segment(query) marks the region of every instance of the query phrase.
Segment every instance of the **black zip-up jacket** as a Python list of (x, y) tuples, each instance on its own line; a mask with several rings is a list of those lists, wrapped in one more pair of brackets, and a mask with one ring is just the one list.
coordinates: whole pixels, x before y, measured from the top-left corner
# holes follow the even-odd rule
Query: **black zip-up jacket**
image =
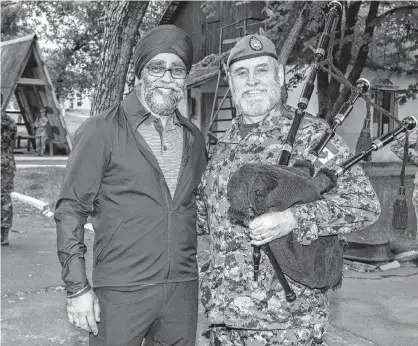
[(148, 284), (194, 280), (198, 278), (196, 255), (197, 245), (195, 191), (206, 165), (204, 135), (176, 110), (176, 115), (184, 130), (184, 141), (183, 154), (176, 191), (172, 199), (162, 172), (157, 161), (137, 129), (149, 114), (140, 103), (135, 94), (131, 93), (118, 105), (86, 121), (76, 133), (73, 150), (68, 160), (65, 176), (56, 208), (57, 238), (58, 256), (62, 266), (62, 278), (66, 284), (67, 295), (73, 296), (89, 287), (85, 267), (84, 225), (88, 216), (92, 214), (92, 222), (95, 233), (93, 252), (93, 283), (95, 287), (117, 287), (126, 288)]

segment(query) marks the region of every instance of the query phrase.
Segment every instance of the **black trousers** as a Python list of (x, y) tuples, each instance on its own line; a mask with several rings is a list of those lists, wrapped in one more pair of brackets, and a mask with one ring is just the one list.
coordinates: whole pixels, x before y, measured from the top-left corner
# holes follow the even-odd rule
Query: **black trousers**
[(171, 346), (195, 346), (198, 309), (198, 280), (187, 282), (151, 285), (142, 287), (134, 291), (123, 291), (105, 288), (96, 288), (95, 292), (98, 297), (101, 311), (100, 320), (98, 324), (98, 335), (96, 336), (90, 333), (89, 346), (141, 346), (142, 342), (146, 337), (146, 345)]

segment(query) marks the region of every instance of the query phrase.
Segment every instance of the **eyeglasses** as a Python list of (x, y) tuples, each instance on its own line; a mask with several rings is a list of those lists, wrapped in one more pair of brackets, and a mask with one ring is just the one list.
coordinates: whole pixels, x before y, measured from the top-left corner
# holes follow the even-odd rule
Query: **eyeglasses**
[(175, 79), (185, 79), (187, 75), (188, 72), (185, 68), (177, 67), (172, 68), (168, 69), (162, 66), (151, 66), (153, 65), (146, 67), (150, 75), (156, 77), (163, 77), (167, 71), (170, 71), (171, 77)]

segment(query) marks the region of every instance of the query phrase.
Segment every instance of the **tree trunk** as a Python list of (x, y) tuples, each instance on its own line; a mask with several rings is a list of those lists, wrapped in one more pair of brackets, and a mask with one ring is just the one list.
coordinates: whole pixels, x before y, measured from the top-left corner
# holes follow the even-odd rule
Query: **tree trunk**
[[(307, 2), (303, 1), (304, 2), (295, 2), (290, 15), (289, 14), (289, 18), (297, 18), (295, 23), (287, 27), (286, 33), (280, 35), (281, 39), (276, 43), (276, 47), (282, 47), (279, 54), (278, 59), (279, 64), (285, 67), (288, 59), (292, 51), (298, 37), (298, 36), (309, 17), (311, 8)], [(288, 95), (285, 82), (281, 88), (281, 99), (283, 103), (287, 102)]]
[[(327, 84), (322, 85), (327, 89), (322, 90), (318, 80), (318, 91), (319, 117), (326, 118), (326, 115), (333, 106), (340, 93), (340, 83), (337, 79), (331, 78), (326, 72)], [(336, 45), (336, 49), (333, 50), (334, 57), (333, 62), (334, 66), (344, 74), (346, 73), (352, 56), (352, 40), (348, 40), (340, 45)], [(346, 14), (345, 27), (340, 29), (344, 31), (344, 38), (354, 33), (354, 27), (357, 23), (358, 19), (357, 17), (362, 3), (358, 2), (351, 3), (349, 7), (345, 1), (342, 6), (345, 6)], [(343, 37), (338, 32), (336, 35), (336, 39), (340, 39)], [(335, 58), (339, 49), (339, 59)], [(341, 25), (344, 25), (341, 19)], [(333, 116), (330, 117), (332, 120)]]
[[(132, 59), (131, 60), (129, 64), (126, 78), (126, 82), (125, 84), (123, 97), (127, 96), (129, 93), (133, 91), (135, 82), (135, 76), (134, 63)], [(134, 47), (136, 44), (139, 38), (139, 35), (135, 37)]]
[(292, 51), (297, 39), (299, 34), (310, 15), (310, 6), (307, 2), (303, 1), (304, 2), (295, 2), (293, 7), (292, 12), (289, 16), (289, 18), (297, 17), (296, 22), (293, 24), (288, 26), (288, 32), (282, 34), (283, 39), (277, 45), (277, 47), (282, 47), (279, 54), (278, 61), (281, 65), (286, 66), (286, 63)]
[[(329, 76), (325, 76), (321, 74), (317, 84), (319, 100), (319, 110), (318, 117), (325, 119), (331, 124), (336, 114), (342, 105), (349, 97), (351, 90), (345, 86), (340, 92), (341, 83), (334, 79), (329, 82), (328, 87), (324, 81), (321, 83), (320, 79), (329, 78)], [(355, 60), (352, 68), (347, 79), (353, 85), (360, 76), (366, 64), (368, 53), (368, 46), (372, 39), (379, 5), (379, 1), (370, 1), (369, 9), (365, 24), (364, 34), (363, 35), (366, 40), (359, 48), (359, 52)], [(340, 60), (334, 62), (335, 66), (344, 74), (345, 74), (349, 65), (352, 60), (352, 42), (345, 42), (341, 48)], [(346, 35), (352, 34), (353, 26), (358, 22), (357, 17), (360, 7), (360, 3), (353, 2), (347, 10), (346, 27)]]
[(97, 84), (95, 88), (90, 116), (92, 116), (101, 112), (122, 101), (128, 68), (132, 55), (135, 42), (135, 38), (138, 34), (138, 30), (148, 5), (148, 1), (110, 1), (106, 3), (106, 17), (100, 67), (99, 70)]
[[(350, 83), (354, 85), (356, 81), (360, 78), (362, 72), (366, 64), (368, 55), (369, 48), (369, 44), (373, 38), (373, 34), (375, 26), (375, 20), (377, 16), (379, 5), (379, 1), (371, 1), (368, 14), (365, 23), (364, 38), (366, 42), (361, 45), (359, 49), (359, 52), (353, 65), (353, 67), (349, 74), (347, 78)], [(333, 107), (329, 109), (331, 110), (327, 115), (326, 120), (331, 123), (336, 114), (345, 101), (349, 98), (351, 91), (348, 87), (344, 87), (334, 102), (328, 103), (333, 105)]]

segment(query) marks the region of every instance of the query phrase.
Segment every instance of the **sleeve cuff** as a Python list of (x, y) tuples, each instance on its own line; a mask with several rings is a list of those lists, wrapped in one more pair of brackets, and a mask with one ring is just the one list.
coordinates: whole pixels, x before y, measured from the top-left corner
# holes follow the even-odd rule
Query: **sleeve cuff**
[(75, 298), (80, 296), (90, 291), (92, 286), (88, 285), (87, 286), (80, 290), (74, 293), (70, 292), (67, 291), (67, 298)]

